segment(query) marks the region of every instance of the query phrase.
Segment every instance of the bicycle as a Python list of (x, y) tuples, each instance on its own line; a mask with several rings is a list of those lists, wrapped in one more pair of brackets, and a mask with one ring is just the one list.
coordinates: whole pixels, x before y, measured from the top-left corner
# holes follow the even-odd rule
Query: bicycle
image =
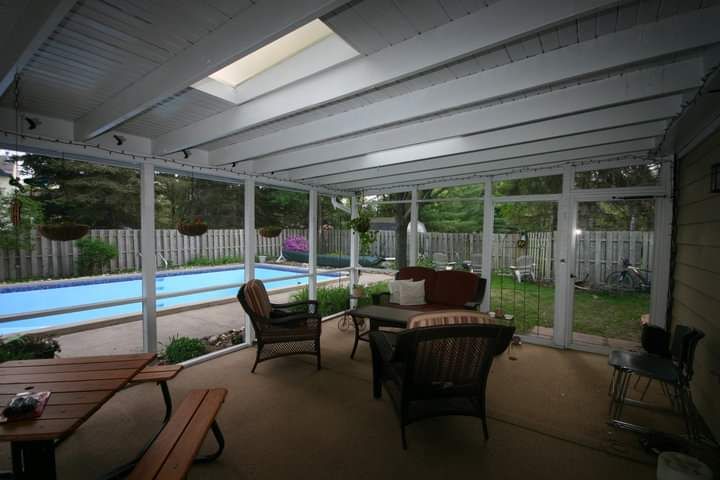
[(649, 290), (651, 286), (651, 281), (649, 277), (650, 271), (643, 270), (631, 264), (628, 258), (622, 258), (619, 263), (623, 266), (622, 270), (613, 272), (608, 275), (606, 279), (606, 283), (610, 289), (627, 290)]

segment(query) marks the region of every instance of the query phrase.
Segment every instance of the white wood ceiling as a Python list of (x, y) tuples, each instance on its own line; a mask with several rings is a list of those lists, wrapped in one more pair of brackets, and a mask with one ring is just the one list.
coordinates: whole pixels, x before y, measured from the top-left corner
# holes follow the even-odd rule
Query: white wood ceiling
[[(720, 15), (720, 0), (551, 1), (547, 11), (567, 5), (584, 12), (555, 22), (538, 12), (537, 27), (460, 56), (451, 55), (420, 70), (320, 101), (298, 99), (298, 92), (313, 93), (326, 86), (319, 74), (239, 106), (188, 87), (158, 99), (154, 105), (121, 121), (114, 131), (150, 138), (158, 154), (190, 147), (206, 151), (209, 163), (243, 173), (272, 175), (280, 179), (349, 191), (377, 186), (390, 187), (512, 168), (526, 164), (571, 161), (586, 158), (654, 154), (667, 126), (701, 84), (720, 44), (720, 29), (711, 30), (706, 24)], [(76, 122), (91, 114), (166, 64), (196, 48), (232, 20), (283, 5), (283, 0), (153, 0), (80, 0), (23, 67), (19, 98), (23, 111)], [(480, 25), (492, 25), (496, 15), (537, 5), (533, 0), (362, 0), (327, 2), (307, 0), (308, 8), (318, 8), (324, 21), (363, 56), (348, 63), (390, 58), (418, 39), (426, 39), (440, 31), (461, 31), (461, 21), (471, 18)], [(599, 66), (546, 79), (537, 72), (575, 51), (591, 52)], [(662, 38), (678, 34), (664, 46), (628, 44), (627, 60), (609, 61), (603, 46), (615, 45), (623, 38)], [(518, 90), (499, 88), (504, 72), (518, 72), (507, 80), (539, 77)], [(0, 15), (10, 23), (22, 13), (16, 1), (0, 0)], [(413, 108), (412, 100), (421, 98), (441, 91), (446, 97), (426, 97), (427, 109)], [(0, 107), (13, 107), (15, 94), (10, 87), (1, 98)], [(342, 64), (331, 73), (338, 82), (352, 65)], [(238, 118), (240, 128), (227, 128), (219, 119)], [(251, 121), (244, 112), (268, 112), (264, 105), (274, 111)], [(467, 90), (454, 95), (455, 86)], [(282, 100), (289, 100), (283, 113)]]

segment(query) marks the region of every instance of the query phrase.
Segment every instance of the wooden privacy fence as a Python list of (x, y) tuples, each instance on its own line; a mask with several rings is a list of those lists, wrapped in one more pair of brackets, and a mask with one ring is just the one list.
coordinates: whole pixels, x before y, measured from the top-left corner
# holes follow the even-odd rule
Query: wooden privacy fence
[[(601, 285), (610, 273), (621, 268), (619, 262), (620, 258), (628, 258), (632, 264), (646, 270), (651, 270), (653, 259), (653, 233), (633, 231), (587, 231), (577, 236), (576, 263), (576, 274), (581, 281), (587, 274), (590, 283)], [(51, 241), (35, 233), (32, 251), (19, 252), (0, 250), (0, 281), (66, 277), (76, 274), (76, 263), (79, 253), (75, 242), (61, 242)], [(244, 253), (244, 233), (242, 229), (213, 229), (198, 237), (183, 236), (173, 229), (156, 230), (157, 265), (160, 269), (167, 265), (183, 265), (199, 257), (215, 260), (225, 257), (242, 257)], [(556, 254), (558, 232), (528, 232), (525, 249), (517, 247), (520, 234), (493, 234), (492, 263), (494, 270), (505, 271), (521, 256), (528, 255), (534, 259), (537, 278), (550, 281), (555, 277), (553, 259)], [(445, 252), (451, 260), (460, 261), (471, 259), (473, 253), (482, 253), (482, 233), (451, 233), (430, 232), (419, 234), (418, 252), (430, 259), (435, 252)], [(89, 236), (117, 247), (118, 255), (107, 268), (108, 273), (140, 270), (140, 230), (99, 230), (90, 230)], [(338, 253), (348, 255), (350, 248), (350, 232), (346, 230), (322, 230), (318, 236), (320, 253)], [(290, 236), (301, 235), (307, 238), (307, 229), (285, 229), (277, 238), (265, 238), (257, 235), (257, 253), (273, 259), (280, 255), (283, 240)], [(395, 257), (395, 231), (379, 231), (370, 253), (382, 257)]]

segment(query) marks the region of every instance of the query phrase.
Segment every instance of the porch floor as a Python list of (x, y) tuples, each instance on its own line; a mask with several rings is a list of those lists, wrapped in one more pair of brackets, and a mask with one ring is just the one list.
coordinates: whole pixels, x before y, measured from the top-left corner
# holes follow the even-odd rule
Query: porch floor
[[(462, 475), (477, 478), (582, 478), (587, 479), (654, 478), (654, 459), (638, 450), (636, 435), (617, 432), (606, 426), (609, 372), (605, 356), (529, 345), (516, 349), (517, 361), (503, 355), (495, 360), (489, 382), (488, 397), (490, 441), (484, 443), (479, 419), (451, 417), (428, 420), (408, 426), (409, 451), (402, 451), (397, 419), (387, 396), (378, 401), (371, 398), (371, 370), (369, 346), (361, 343), (355, 360), (349, 359), (353, 333), (338, 331), (335, 320), (323, 324), (323, 371), (315, 370), (312, 357), (289, 357), (260, 364), (255, 375), (249, 372), (256, 352), (251, 347), (187, 369), (169, 385), (177, 403), (191, 388), (226, 387), (230, 392), (218, 418), (226, 438), (226, 452), (213, 464), (194, 466), (189, 478), (279, 479), (284, 478), (342, 479), (391, 478), (449, 478)], [(132, 457), (159, 427), (163, 409), (159, 388), (149, 383), (121, 391), (58, 449), (59, 478), (93, 478)], [(0, 469), (9, 469), (9, 447), (0, 445)], [(206, 318), (213, 316), (210, 308), (201, 314)], [(203, 449), (212, 449), (210, 438)]]

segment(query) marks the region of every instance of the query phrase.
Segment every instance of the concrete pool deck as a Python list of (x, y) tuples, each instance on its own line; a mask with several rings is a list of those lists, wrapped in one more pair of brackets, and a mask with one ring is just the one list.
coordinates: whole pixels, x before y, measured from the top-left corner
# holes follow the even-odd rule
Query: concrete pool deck
[[(202, 337), (216, 335), (232, 329), (244, 329), (244, 312), (237, 300), (225, 304), (200, 307), (172, 314), (157, 316), (158, 344), (158, 351), (162, 351), (163, 347), (172, 336)], [(61, 347), (60, 357), (138, 353), (143, 351), (142, 334), (142, 321), (132, 321), (58, 336), (57, 339)], [(391, 276), (382, 274), (361, 274), (360, 283), (367, 284), (388, 280)], [(283, 303), (288, 301), (294, 291), (285, 291), (269, 295), (273, 303)], [(346, 287), (348, 281), (344, 279), (336, 282)]]

